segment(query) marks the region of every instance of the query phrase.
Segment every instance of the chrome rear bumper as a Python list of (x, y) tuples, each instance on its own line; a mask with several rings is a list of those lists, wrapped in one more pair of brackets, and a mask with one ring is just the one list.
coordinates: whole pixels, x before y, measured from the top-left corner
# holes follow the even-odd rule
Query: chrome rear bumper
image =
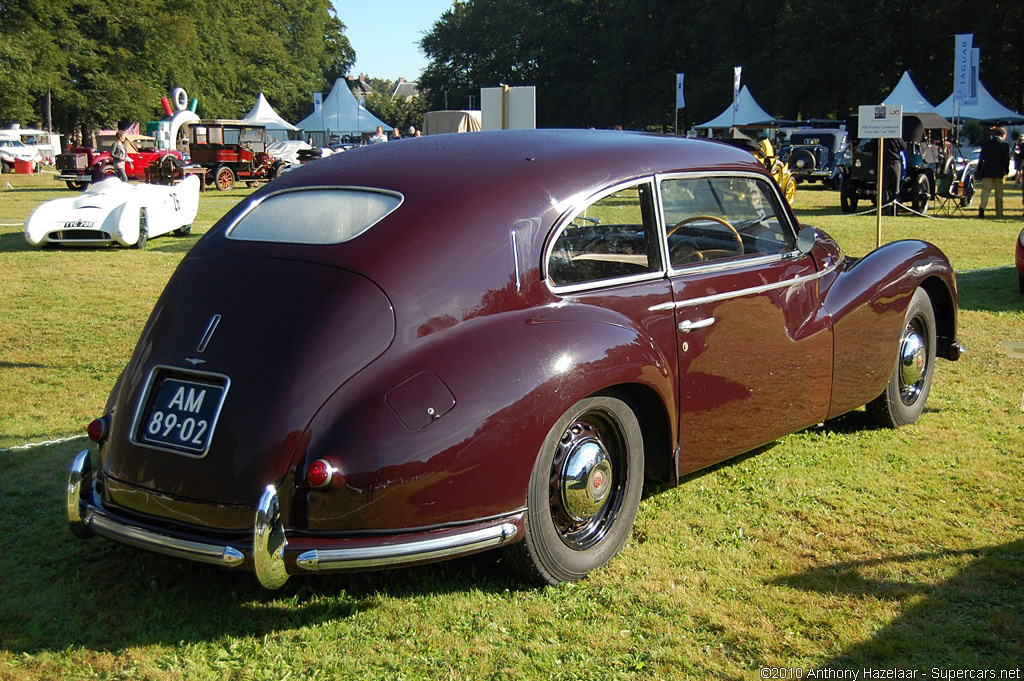
[(96, 534), (121, 543), (175, 557), (230, 568), (243, 567), (248, 552), (252, 554), (252, 568), (261, 584), (268, 589), (279, 589), (290, 577), (289, 565), (295, 570), (315, 573), (403, 566), (472, 553), (506, 544), (518, 536), (523, 520), (523, 512), (479, 522), (466, 527), (422, 532), (368, 539), (330, 539), (288, 538), (283, 525), (277, 491), (273, 485), (267, 486), (257, 506), (251, 544), (239, 545), (197, 541), (137, 526), (92, 504), (92, 475), (88, 450), (81, 450), (73, 460), (69, 474), (66, 511), (70, 529), (78, 537), (87, 538)]

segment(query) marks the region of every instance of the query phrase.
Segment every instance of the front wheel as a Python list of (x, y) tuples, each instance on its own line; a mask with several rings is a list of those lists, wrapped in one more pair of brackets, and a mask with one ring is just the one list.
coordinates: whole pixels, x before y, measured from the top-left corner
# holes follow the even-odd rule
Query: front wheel
[(132, 247), (139, 250), (145, 249), (148, 241), (148, 221), (145, 209), (140, 209), (139, 218), (139, 234), (137, 242)]
[(65, 182), (68, 189), (79, 191), (86, 188), (89, 184), (88, 182), (80, 181), (73, 181), (69, 180)]
[(794, 205), (797, 188), (797, 181), (791, 176), (786, 178), (784, 183), (783, 190), (786, 199), (790, 206)]
[(623, 400), (609, 396), (595, 396), (580, 401), (562, 415), (549, 432), (535, 462), (529, 483), (523, 540), (508, 548), (509, 560), (531, 581), (551, 585), (583, 579), (589, 572), (606, 564), (623, 547), (630, 533), (642, 493), (644, 470), (643, 437), (635, 411)]
[(932, 380), (936, 353), (936, 336), (934, 311), (928, 294), (919, 287), (915, 292), (905, 316), (905, 326), (900, 339), (895, 367), (886, 389), (867, 406), (869, 415), (882, 426), (896, 428), (914, 423), (923, 411)]

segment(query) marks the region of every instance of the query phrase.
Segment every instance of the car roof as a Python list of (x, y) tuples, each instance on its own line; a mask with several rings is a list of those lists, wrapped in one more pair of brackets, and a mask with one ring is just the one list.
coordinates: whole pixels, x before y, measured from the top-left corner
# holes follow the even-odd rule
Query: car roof
[[(750, 153), (721, 143), (675, 137), (618, 131), (570, 130), (537, 130), (454, 133), (399, 140), (355, 149), (315, 161), (283, 175), (255, 193), (235, 209), (194, 248), (190, 256), (225, 255), (283, 258), (313, 262), (358, 271), (389, 292), (411, 289), (435, 277), (449, 277), (472, 261), (479, 288), (499, 288), (512, 271), (510, 250), (511, 231), (516, 231), (516, 248), (526, 263), (538, 269), (549, 230), (564, 213), (578, 206), (594, 192), (655, 173), (696, 170), (739, 171), (768, 175)], [(362, 187), (401, 194), (404, 203), (360, 236), (341, 244), (322, 246), (237, 241), (225, 238), (226, 227), (253, 202), (280, 191), (333, 187)]]
[(429, 199), (438, 195), (471, 197), (476, 192), (485, 191), (494, 200), (513, 189), (521, 201), (528, 194), (545, 201), (562, 200), (581, 191), (659, 171), (733, 168), (760, 171), (763, 167), (747, 152), (719, 143), (677, 137), (618, 131), (574, 130), (528, 130), (444, 134), (399, 140), (353, 149), (317, 162), (288, 174), (267, 191), (286, 187), (313, 186), (364, 186), (400, 192), (409, 199)]

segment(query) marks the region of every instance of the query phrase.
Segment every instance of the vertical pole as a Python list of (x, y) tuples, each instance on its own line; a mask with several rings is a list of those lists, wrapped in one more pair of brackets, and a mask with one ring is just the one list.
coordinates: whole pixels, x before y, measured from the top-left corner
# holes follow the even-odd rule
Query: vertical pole
[(509, 93), (510, 87), (504, 83), (502, 86), (502, 130), (508, 130), (508, 113)]
[(878, 137), (877, 156), (876, 197), (876, 248), (880, 248), (882, 244), (882, 223), (883, 187), (884, 183), (883, 170), (883, 139)]

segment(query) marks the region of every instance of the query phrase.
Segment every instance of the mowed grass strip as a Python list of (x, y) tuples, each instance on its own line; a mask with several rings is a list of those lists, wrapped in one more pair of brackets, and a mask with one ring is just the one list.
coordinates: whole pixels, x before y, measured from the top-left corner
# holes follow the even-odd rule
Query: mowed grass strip
[[(884, 238), (924, 238), (944, 248), (958, 270), (961, 296), (960, 337), (970, 352), (958, 363), (940, 361), (926, 412), (917, 424), (897, 431), (876, 429), (860, 411), (789, 437), (646, 498), (624, 553), (582, 583), (535, 590), (512, 579), (492, 554), (411, 569), (291, 580), (279, 593), (262, 591), (253, 578), (136, 551), (99, 539), (80, 542), (66, 530), (62, 511), (66, 465), (79, 442), (0, 452), (0, 513), (7, 540), (0, 564), (0, 678), (282, 679), (287, 678), (565, 678), (759, 678), (763, 667), (812, 669), (1016, 669), (1024, 658), (1024, 536), (1022, 399), (1024, 363), (1005, 356), (1002, 340), (1024, 341), (1024, 315), (1012, 261), (1020, 214), (1020, 192), (1008, 192), (1009, 219), (885, 217)], [(101, 407), (164, 283), (188, 246), (234, 203), (207, 192), (192, 237), (154, 239), (147, 250), (28, 250), (18, 228), (0, 227), (0, 447), (80, 432)], [(863, 255), (875, 245), (874, 216), (841, 216), (836, 192), (800, 187), (796, 215), (833, 235), (850, 255)], [(22, 219), (39, 201), (72, 193), (48, 186), (44, 177), (9, 176), (15, 189), (0, 193), (0, 224)]]

